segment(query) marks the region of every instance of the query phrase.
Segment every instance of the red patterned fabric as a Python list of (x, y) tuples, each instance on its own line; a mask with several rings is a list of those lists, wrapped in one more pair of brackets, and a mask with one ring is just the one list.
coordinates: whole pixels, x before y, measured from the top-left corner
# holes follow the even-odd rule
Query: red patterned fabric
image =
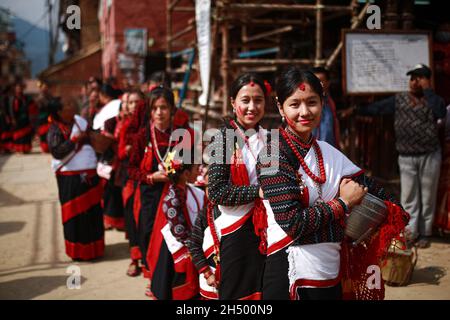
[(95, 242), (86, 244), (78, 243), (73, 243), (66, 240), (65, 239), (66, 254), (73, 259), (91, 260), (92, 259), (103, 256), (105, 244), (104, 243), (104, 238)]
[(369, 266), (379, 266), (381, 271), (381, 262), (386, 256), (392, 240), (399, 238), (409, 219), (409, 214), (404, 211), (401, 207), (388, 201), (384, 201), (388, 209), (388, 216), (375, 235), (368, 241), (355, 247), (352, 246), (346, 238), (342, 243), (341, 256), (341, 268), (343, 291), (343, 298), (347, 300), (383, 300), (385, 295), (384, 283), (380, 272), (380, 288), (370, 288), (367, 284), (373, 274), (367, 270)]

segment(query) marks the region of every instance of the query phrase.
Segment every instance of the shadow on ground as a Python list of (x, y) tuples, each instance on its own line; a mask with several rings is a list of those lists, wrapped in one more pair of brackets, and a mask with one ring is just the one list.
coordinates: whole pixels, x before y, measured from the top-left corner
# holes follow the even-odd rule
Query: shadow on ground
[[(14, 299), (23, 300), (27, 300), (35, 298), (52, 291), (60, 287), (66, 288), (66, 283), (69, 276), (38, 276), (21, 279), (13, 280), (5, 282), (0, 283), (0, 299), (5, 299), (9, 300)], [(81, 286), (87, 279), (81, 276)]]
[(411, 281), (408, 285), (416, 284), (420, 284), (439, 285), (440, 283), (440, 279), (445, 276), (446, 276), (447, 273), (445, 268), (437, 266), (427, 266), (429, 267), (417, 268), (415, 269), (413, 273)]
[(100, 262), (103, 261), (109, 261), (120, 260), (130, 258), (129, 246), (128, 242), (120, 242), (122, 243), (110, 244), (111, 245), (106, 244), (104, 256), (96, 261)]
[(11, 233), (16, 233), (21, 231), (25, 225), (26, 224), (25, 222), (17, 221), (13, 221), (11, 222), (0, 222), (0, 236), (2, 236)]

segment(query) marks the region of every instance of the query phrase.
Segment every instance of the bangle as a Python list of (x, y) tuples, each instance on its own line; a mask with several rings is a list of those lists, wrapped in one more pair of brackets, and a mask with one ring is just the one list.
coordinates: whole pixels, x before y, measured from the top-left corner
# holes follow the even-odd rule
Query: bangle
[(203, 272), (203, 275), (206, 280), (211, 276), (213, 275), (213, 274), (209, 268), (207, 270)]

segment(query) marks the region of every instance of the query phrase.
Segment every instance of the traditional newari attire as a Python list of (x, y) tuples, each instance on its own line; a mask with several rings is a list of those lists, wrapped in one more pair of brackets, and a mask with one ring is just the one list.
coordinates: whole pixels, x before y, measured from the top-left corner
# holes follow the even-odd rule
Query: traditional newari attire
[[(133, 209), (134, 217), (137, 227), (138, 239), (140, 251), (142, 255), (142, 270), (145, 278), (150, 278), (150, 271), (148, 268), (147, 255), (150, 238), (153, 228), (158, 207), (164, 187), (165, 183), (156, 182), (152, 184), (147, 178), (148, 175), (157, 171), (163, 170), (162, 164), (166, 155), (170, 149), (178, 143), (171, 140), (171, 130), (161, 131), (149, 124), (144, 124), (143, 121), (145, 117), (138, 114), (146, 111), (145, 108), (141, 110), (137, 110), (136, 118), (140, 118), (142, 126), (133, 138), (133, 145), (129, 162), (129, 177), (136, 182)], [(182, 128), (187, 124), (183, 121), (177, 121), (177, 115), (182, 114), (180, 110), (174, 115), (173, 129)]]
[[(257, 208), (262, 208), (256, 204), (259, 200), (259, 187), (256, 174), (256, 160), (259, 153), (263, 148), (266, 132), (262, 127), (257, 128), (257, 132), (247, 139), (242, 136), (235, 144), (235, 139), (227, 139), (227, 129), (235, 130), (237, 136), (244, 131), (233, 121), (221, 128), (220, 133), (214, 137), (211, 150), (216, 150), (208, 170), (209, 186), (209, 199), (214, 206), (212, 210), (220, 211), (213, 215), (219, 217), (213, 221), (216, 232), (215, 238), (220, 240), (220, 252), (215, 252), (219, 259), (220, 268), (215, 277), (220, 279), (219, 290), (219, 299), (234, 300), (238, 299), (259, 300), (261, 295), (261, 282), (265, 256), (259, 251), (260, 239), (254, 230), (258, 227), (254, 223), (256, 217), (255, 213)], [(231, 159), (227, 159), (227, 150), (232, 150)]]
[(70, 258), (88, 260), (103, 256), (104, 250), (104, 233), (102, 216), (101, 201), (103, 190), (96, 172), (97, 160), (95, 152), (91, 146), (87, 144), (82, 145), (76, 140), (79, 133), (87, 129), (87, 121), (76, 115), (74, 119), (74, 125), (70, 128), (57, 121), (53, 121), (48, 131), (48, 146), (53, 157), (52, 168), (56, 175), (62, 212), (66, 253)]
[[(261, 158), (258, 164), (258, 175), (265, 197), (264, 204), (266, 208), (268, 224), (267, 233), (267, 258), (263, 281), (263, 299), (338, 299), (342, 298), (377, 299), (384, 297), (384, 285), (379, 289), (367, 290), (364, 282), (367, 278), (367, 265), (379, 264), (379, 255), (385, 252), (394, 237), (398, 236), (407, 221), (407, 215), (393, 198), (389, 196), (370, 179), (344, 155), (326, 142), (312, 140), (310, 144), (303, 144), (297, 135), (288, 130), (281, 129), (279, 162), (270, 162)], [(372, 238), (367, 250), (360, 246), (353, 249), (348, 247), (344, 232), (343, 219), (348, 210), (344, 202), (337, 197), (341, 180), (348, 177), (369, 188), (369, 192), (384, 200), (389, 210), (389, 217), (382, 227), (380, 233)], [(325, 176), (325, 182), (318, 182), (312, 177), (319, 172)]]
[(151, 236), (147, 258), (150, 271), (150, 278), (152, 279), (151, 290), (154, 296), (160, 300), (186, 300), (194, 298), (199, 293), (199, 283), (197, 270), (190, 257), (186, 242), (191, 233), (193, 225), (199, 212), (203, 209), (205, 195), (202, 190), (192, 185), (187, 185), (185, 190), (177, 186), (167, 183), (164, 189), (155, 219), (154, 230)]
[(219, 248), (215, 251), (215, 246), (214, 235), (217, 234), (214, 228), (214, 220), (218, 218), (218, 216), (212, 216), (215, 212), (219, 214), (219, 210), (206, 210), (209, 204), (207, 198), (205, 201), (204, 210), (200, 211), (193, 226), (191, 235), (185, 245), (187, 245), (193, 261), (199, 273), (199, 280), (200, 294), (204, 299), (211, 300), (217, 300), (219, 297), (217, 288), (208, 285), (203, 273), (208, 270), (216, 274), (216, 252), (220, 252), (220, 244), (219, 240), (215, 240)]
[(132, 260), (140, 260), (142, 256), (139, 246), (137, 225), (133, 210), (135, 191), (136, 193), (137, 182), (129, 177), (128, 171), (129, 161), (129, 156), (126, 151), (126, 145), (132, 145), (134, 134), (130, 132), (130, 127), (132, 119), (128, 117), (122, 120), (120, 128), (116, 128), (116, 132), (118, 135), (118, 152), (119, 168), (118, 173), (122, 188), (122, 196), (126, 231), (129, 242), (130, 252), (130, 256)]
[(9, 110), (9, 100), (7, 95), (2, 95), (0, 98), (0, 151), (8, 152), (13, 151), (12, 139), (11, 116)]
[(39, 137), (41, 151), (47, 153), (49, 152), (47, 141), (47, 133), (51, 124), (48, 121), (49, 113), (48, 109), (48, 105), (53, 97), (49, 94), (41, 94), (37, 100), (38, 113), (37, 122), (37, 133)]
[(15, 96), (10, 99), (10, 106), (9, 110), (11, 119), (15, 122), (12, 127), (12, 144), (11, 144), (13, 151), (18, 152), (26, 153), (31, 151), (31, 142), (33, 134), (33, 129), (31, 125), (29, 115), (29, 111), (35, 109), (34, 102), (29, 100), (26, 96), (23, 95), (19, 96)]
[[(121, 187), (116, 179), (117, 159), (117, 140), (114, 140), (114, 142), (100, 157), (97, 168), (97, 172), (103, 179), (104, 189), (103, 202), (104, 222), (105, 226), (113, 227), (119, 229), (124, 229), (125, 225), (123, 209), (122, 192)], [(109, 102), (98, 112), (93, 121), (93, 129), (99, 131), (104, 135), (113, 139), (115, 139), (114, 135), (117, 124), (121, 101), (117, 99)]]

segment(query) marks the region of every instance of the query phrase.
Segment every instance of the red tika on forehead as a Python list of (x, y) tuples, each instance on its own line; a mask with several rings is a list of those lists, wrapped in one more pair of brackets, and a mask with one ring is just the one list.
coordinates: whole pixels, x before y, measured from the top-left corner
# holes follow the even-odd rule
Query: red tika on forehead
[(255, 85), (254, 81), (251, 81), (250, 84), (251, 88), (252, 87)]
[(304, 83), (302, 83), (298, 86), (301, 91), (305, 91), (306, 88)]

